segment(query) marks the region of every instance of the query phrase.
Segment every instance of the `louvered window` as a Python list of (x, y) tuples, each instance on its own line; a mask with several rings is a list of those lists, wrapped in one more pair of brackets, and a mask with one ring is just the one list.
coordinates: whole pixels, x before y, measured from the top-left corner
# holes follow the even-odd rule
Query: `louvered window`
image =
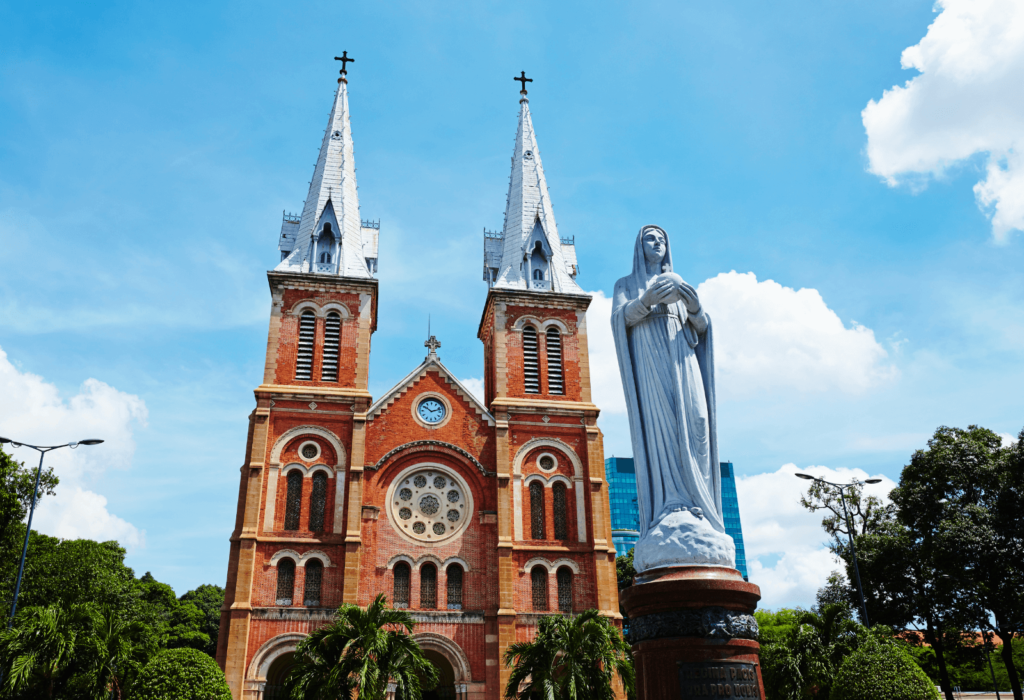
[(287, 474), (286, 511), (285, 509), (284, 530), (298, 530), (299, 528), (302, 493), (303, 474), (294, 469)]
[(294, 589), (295, 569), (295, 561), (289, 558), (284, 558), (279, 561), (277, 565), (277, 580), (276, 605), (292, 605), (292, 597)]
[(325, 517), (327, 494), (327, 475), (322, 471), (318, 471), (312, 478), (312, 490), (310, 504), (309, 529), (314, 532), (319, 532), (323, 530)]
[(531, 326), (525, 326), (522, 335), (523, 340), (524, 366), (524, 378), (525, 392), (537, 394), (540, 393), (540, 389), (538, 355), (538, 341), (536, 329)]
[(462, 610), (463, 580), (463, 569), (458, 564), (452, 564), (446, 569), (447, 585), (447, 609), (452, 610)]
[(548, 611), (548, 575), (547, 571), (543, 566), (537, 565), (531, 570), (532, 598), (532, 607), (533, 611)]
[(553, 504), (554, 538), (560, 540), (568, 539), (567, 510), (567, 496), (565, 484), (557, 482), (552, 486)]
[(557, 572), (558, 606), (559, 611), (566, 613), (571, 613), (573, 609), (573, 575), (571, 570), (566, 567), (562, 567)]
[(564, 386), (562, 362), (561, 335), (558, 329), (550, 326), (546, 333), (547, 374), (548, 378), (548, 393), (556, 395), (564, 394)]
[(312, 376), (312, 369), (315, 337), (316, 317), (312, 311), (307, 310), (300, 315), (299, 334), (296, 367), (296, 380), (310, 380)]
[(540, 481), (534, 481), (529, 485), (530, 499), (531, 527), (531, 538), (535, 540), (542, 540), (546, 538), (545, 525), (544, 488)]
[(305, 576), (304, 591), (304, 605), (310, 607), (315, 607), (320, 606), (321, 591), (322, 585), (323, 565), (318, 559), (312, 559), (304, 567)]
[(322, 367), (322, 380), (334, 382), (338, 379), (339, 345), (341, 321), (341, 315), (333, 312), (328, 314), (325, 320), (325, 330)]
[(408, 608), (410, 595), (410, 568), (408, 564), (403, 562), (398, 562), (394, 567), (394, 571), (393, 604), (395, 608)]
[(432, 565), (426, 564), (421, 566), (420, 597), (420, 609), (433, 609), (437, 607), (437, 569)]

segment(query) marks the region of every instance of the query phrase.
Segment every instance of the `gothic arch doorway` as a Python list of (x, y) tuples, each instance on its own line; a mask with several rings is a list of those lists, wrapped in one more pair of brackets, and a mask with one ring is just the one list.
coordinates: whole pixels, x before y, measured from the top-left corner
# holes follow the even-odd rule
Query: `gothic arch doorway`
[(468, 659), (463, 650), (452, 639), (440, 634), (425, 632), (413, 635), (422, 649), (425, 657), (434, 665), (438, 672), (438, 685), (433, 691), (424, 691), (423, 700), (466, 700), (467, 696), (468, 684), (472, 682), (472, 676)]
[(266, 675), (266, 683), (262, 700), (287, 700), (289, 696), (284, 686), (284, 682), (289, 672), (294, 666), (294, 652), (288, 652), (279, 656), (271, 662)]
[(438, 678), (436, 687), (430, 690), (424, 690), (421, 700), (455, 700), (456, 696), (454, 670), (452, 665), (444, 655), (437, 651), (430, 649), (424, 649), (424, 656), (437, 669)]

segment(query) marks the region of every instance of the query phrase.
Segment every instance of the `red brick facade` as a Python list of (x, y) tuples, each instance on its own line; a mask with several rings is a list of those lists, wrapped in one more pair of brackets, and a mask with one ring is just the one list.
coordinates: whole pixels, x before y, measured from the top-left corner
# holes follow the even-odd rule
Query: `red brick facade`
[[(370, 338), (376, 324), (377, 281), (275, 271), (269, 275), (273, 302), (264, 383), (255, 390), (256, 408), (250, 417), (246, 461), (242, 467), (236, 527), (232, 536), (218, 656), (235, 698), (259, 698), (276, 682), (301, 636), (328, 621), (332, 610), (343, 603), (367, 604), (381, 591), (393, 602), (406, 602), (417, 621), (416, 638), (442, 668), (442, 677), (462, 700), (499, 700), (509, 674), (500, 661), (507, 645), (531, 637), (540, 615), (596, 608), (617, 619), (618, 605), (598, 409), (591, 403), (585, 315), (588, 296), (491, 289), (478, 331), (484, 350), (486, 406), (471, 396), (432, 354), (405, 381), (375, 403), (367, 390)], [(311, 380), (295, 380), (300, 316), (304, 310), (317, 315)], [(326, 314), (341, 313), (338, 381), (321, 381)], [(527, 323), (537, 330), (541, 394), (525, 392), (522, 329)], [(559, 334), (565, 393), (551, 394), (546, 340), (549, 327)], [(444, 419), (428, 424), (416, 412), (426, 397), (444, 405)], [(533, 498), (543, 524), (543, 537), (533, 538)]]

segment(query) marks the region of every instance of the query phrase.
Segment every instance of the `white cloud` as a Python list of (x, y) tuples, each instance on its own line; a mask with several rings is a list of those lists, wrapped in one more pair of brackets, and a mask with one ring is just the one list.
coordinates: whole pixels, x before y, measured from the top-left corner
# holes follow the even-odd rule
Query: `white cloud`
[(484, 380), (481, 378), (468, 378), (470, 379), (460, 380), (464, 387), (473, 394), (476, 399), (482, 403), (484, 402), (485, 393), (484, 388)]
[(602, 414), (626, 415), (626, 407), (611, 326), (611, 312), (612, 300), (604, 295), (602, 291), (592, 292), (593, 298), (587, 313), (587, 337), (591, 376), (592, 396), (593, 402), (601, 408)]
[(858, 393), (895, 377), (896, 369), (887, 363), (888, 353), (877, 341), (872, 330), (855, 323), (848, 328), (835, 312), (829, 308), (817, 290), (788, 288), (770, 280), (759, 282), (754, 273), (721, 273), (699, 285), (698, 292), (702, 304), (712, 318), (715, 342), (715, 359), (718, 392), (725, 397), (747, 395), (761, 391), (793, 391), (810, 392), (838, 390), (849, 393)]
[(793, 464), (786, 464), (775, 472), (737, 477), (737, 488), (750, 581), (760, 586), (762, 594), (761, 608), (772, 608), (801, 606), (806, 608), (814, 603), (815, 594), (833, 570), (842, 570), (842, 566), (826, 547), (827, 538), (821, 527), (822, 514), (809, 512), (801, 506), (799, 500), (809, 482), (793, 477), (798, 471), (836, 482), (847, 482), (855, 478), (863, 480), (873, 476), (884, 479), (881, 484), (866, 486), (866, 494), (884, 497), (896, 484), (890, 478), (870, 474), (858, 469), (834, 469), (818, 466), (799, 469)]
[(999, 433), (999, 437), (1001, 438), (1001, 443), (1003, 447), (1010, 447), (1016, 444), (1017, 440), (1017, 437), (1009, 433)]
[(870, 171), (884, 178), (891, 186), (904, 182), (923, 185), (929, 176), (941, 177), (948, 168), (977, 154), (987, 154), (987, 176), (974, 187), (977, 203), (991, 215), (993, 235), (997, 241), (1005, 241), (1012, 229), (1024, 230), (1024, 91), (1020, 87), (1024, 82), (1024, 4), (1017, 0), (938, 0), (935, 8), (941, 12), (918, 44), (907, 48), (901, 56), (901, 67), (921, 72), (902, 86), (894, 86), (877, 101), (871, 100), (861, 114), (868, 138), (867, 152)]
[[(9, 360), (5, 352), (0, 348), (0, 394), (4, 399), (0, 404), (0, 436), (33, 444), (50, 445), (95, 438), (104, 439), (103, 445), (56, 450), (46, 455), (45, 466), (52, 467), (60, 480), (56, 495), (42, 499), (36, 513), (32, 528), (49, 535), (66, 538), (116, 539), (127, 547), (143, 547), (145, 533), (126, 521), (108, 512), (106, 498), (85, 488), (108, 468), (123, 469), (130, 467), (135, 446), (132, 434), (135, 423), (145, 424), (147, 410), (141, 398), (120, 391), (95, 379), (86, 380), (78, 393), (67, 400), (62, 399), (56, 386), (35, 375), (20, 371)], [(12, 452), (18, 460), (32, 466), (38, 464), (38, 452), (25, 448), (13, 448)]]

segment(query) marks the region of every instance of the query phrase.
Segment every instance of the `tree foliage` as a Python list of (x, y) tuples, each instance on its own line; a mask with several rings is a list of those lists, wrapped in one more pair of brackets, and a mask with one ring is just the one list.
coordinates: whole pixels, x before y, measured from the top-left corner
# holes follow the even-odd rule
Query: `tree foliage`
[(540, 697), (549, 700), (612, 700), (615, 677), (620, 679), (630, 700), (635, 699), (635, 678), (631, 650), (616, 627), (596, 610), (589, 610), (576, 616), (555, 615), (541, 618), (535, 639), (530, 642), (517, 642), (507, 648), (503, 662), (512, 669), (504, 694), (506, 700), (521, 698)]
[(881, 698), (888, 700), (937, 700), (938, 695), (933, 684), (900, 644), (894, 640), (875, 637), (870, 637), (841, 664), (835, 679), (830, 700), (877, 700)]
[(212, 658), (198, 650), (187, 648), (180, 648), (161, 651), (142, 669), (132, 687), (131, 700), (231, 700), (231, 694), (223, 673)]
[(359, 700), (383, 700), (387, 695), (389, 681), (395, 684), (395, 700), (418, 700), (423, 689), (420, 678), (426, 679), (426, 689), (432, 688), (437, 681), (437, 672), (411, 635), (415, 623), (407, 611), (390, 607), (384, 594), (379, 594), (366, 609), (350, 604), (343, 605), (338, 611), (334, 622), (313, 632), (299, 644), (294, 655), (295, 665), (285, 682), (292, 698), (307, 700), (333, 700), (355, 696)]

